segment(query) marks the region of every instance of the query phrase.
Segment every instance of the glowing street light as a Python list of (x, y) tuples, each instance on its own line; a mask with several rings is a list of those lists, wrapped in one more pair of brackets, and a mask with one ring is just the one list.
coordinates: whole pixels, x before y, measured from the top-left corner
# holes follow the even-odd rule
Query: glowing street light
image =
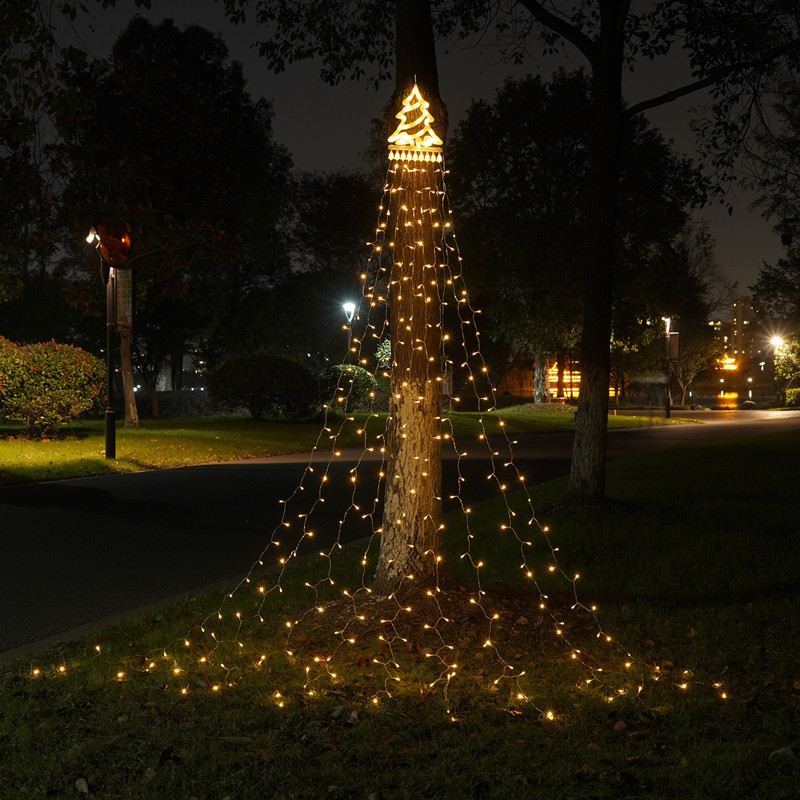
[(343, 303), (342, 307), (346, 317), (348, 324), (352, 322), (355, 313), (356, 307), (354, 303), (350, 301)]

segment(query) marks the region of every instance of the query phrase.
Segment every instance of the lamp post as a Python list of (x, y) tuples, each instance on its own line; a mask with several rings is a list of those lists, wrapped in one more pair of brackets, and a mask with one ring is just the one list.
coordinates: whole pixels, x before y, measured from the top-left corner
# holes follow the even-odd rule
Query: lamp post
[[(117, 327), (117, 297), (118, 279), (117, 270), (127, 259), (131, 244), (126, 224), (108, 223), (91, 228), (85, 240), (90, 244), (95, 242), (103, 265), (107, 264), (106, 289), (106, 363), (107, 401), (105, 413), (105, 458), (113, 461), (116, 457), (116, 416), (114, 404), (113, 335)], [(126, 319), (126, 325), (129, 320), (128, 310), (124, 308)]]
[(671, 365), (678, 359), (678, 331), (670, 331), (671, 321), (671, 317), (661, 317), (665, 324), (665, 391), (664, 395), (665, 411), (665, 418), (671, 418)]
[(775, 388), (776, 396), (776, 403), (781, 401), (779, 400), (776, 376), (776, 358), (779, 351), (784, 342), (783, 337), (776, 335), (769, 339), (773, 349), (773, 387)]
[(115, 313), (114, 307), (116, 275), (114, 267), (109, 267), (106, 285), (106, 364), (107, 386), (107, 402), (105, 412), (105, 458), (111, 460), (116, 459), (116, 444), (115, 440), (116, 420), (114, 403), (113, 340)]

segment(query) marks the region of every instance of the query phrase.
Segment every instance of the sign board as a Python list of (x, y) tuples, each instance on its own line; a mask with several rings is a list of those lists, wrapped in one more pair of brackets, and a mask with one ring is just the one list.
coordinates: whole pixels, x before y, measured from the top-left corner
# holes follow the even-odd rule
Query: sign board
[(114, 272), (114, 283), (115, 295), (114, 299), (115, 311), (115, 326), (117, 331), (131, 331), (133, 327), (133, 279), (132, 270), (116, 268)]
[(679, 354), (679, 332), (675, 331), (669, 331), (668, 350), (668, 357), (670, 361), (677, 361)]

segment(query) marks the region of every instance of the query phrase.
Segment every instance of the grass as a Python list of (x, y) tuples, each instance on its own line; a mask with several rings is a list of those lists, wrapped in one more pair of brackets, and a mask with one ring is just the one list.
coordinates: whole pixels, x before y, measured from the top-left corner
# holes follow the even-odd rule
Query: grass
[[(226, 596), (196, 597), (91, 637), (0, 667), (0, 797), (201, 798), (208, 800), (259, 798), (539, 798), (574, 800), (609, 798), (795, 798), (800, 780), (800, 670), (800, 539), (797, 525), (800, 434), (792, 433), (645, 455), (609, 463), (609, 505), (603, 509), (568, 512), (553, 506), (564, 486), (559, 480), (533, 488), (534, 499), (566, 572), (580, 572), (579, 595), (600, 605), (599, 620), (634, 656), (630, 672), (618, 665), (615, 648), (598, 645), (586, 613), (570, 614), (563, 585), (545, 586), (571, 640), (580, 642), (586, 667), (568, 657), (519, 570), (519, 549), (508, 532), (499, 532), (496, 500), (476, 507), (471, 517), (474, 554), (486, 560), (482, 583), (500, 616), (493, 640), (529, 673), (519, 683), (533, 702), (519, 702), (512, 682), (492, 683), (499, 665), (484, 646), (485, 622), (464, 599), (469, 590), (448, 589), (455, 655), (463, 667), (447, 693), (427, 685), (436, 674), (433, 638), (390, 643), (403, 668), (401, 683), (390, 682), (392, 698), (383, 693), (388, 644), (371, 638), (342, 650), (327, 670), (304, 674), (309, 654), (323, 652), (331, 627), (324, 613), (296, 629), (288, 657), (284, 622), (311, 607), (307, 586), (327, 577), (327, 561), (314, 558), (289, 570), (282, 594), (270, 593), (262, 612), (265, 623), (237, 631), (243, 652), (264, 654), (228, 658), (205, 649), (197, 627)], [(359, 547), (343, 551), (316, 602), (334, 614), (341, 585), (360, 585)], [(458, 517), (448, 520), (450, 554), (459, 554)], [(384, 607), (363, 627), (387, 634)], [(189, 631), (193, 647), (163, 648)], [(246, 613), (257, 593), (254, 583), (240, 600)], [(547, 563), (551, 551), (536, 544), (529, 549)], [(609, 703), (614, 686), (634, 690)]]
[[(149, 420), (138, 430), (116, 427), (116, 460), (106, 460), (103, 422), (85, 421), (64, 427), (59, 438), (42, 442), (24, 438), (22, 428), (9, 425), (0, 426), (0, 485), (181, 466), (309, 451), (314, 446), (320, 433), (320, 421), (290, 422), (259, 422), (249, 419), (223, 417)], [(501, 413), (509, 434), (543, 433), (572, 430), (574, 412), (565, 406), (529, 406), (512, 407)], [(333, 431), (341, 430), (339, 447), (358, 446), (365, 438), (360, 432), (368, 418), (367, 414), (353, 414), (352, 421), (336, 416), (330, 425)], [(473, 436), (480, 429), (479, 414), (453, 412), (449, 417), (455, 436)], [(610, 416), (609, 426), (651, 425), (654, 421), (644, 418)], [(483, 414), (487, 433), (494, 434), (501, 431), (498, 413)], [(372, 436), (383, 430), (386, 414), (379, 414), (370, 420), (368, 428)]]

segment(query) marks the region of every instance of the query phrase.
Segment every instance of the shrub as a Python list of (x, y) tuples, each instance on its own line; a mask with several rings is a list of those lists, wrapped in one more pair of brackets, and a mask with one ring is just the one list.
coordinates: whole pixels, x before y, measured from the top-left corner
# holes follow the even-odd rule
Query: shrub
[(262, 419), (268, 416), (300, 417), (309, 415), (317, 409), (321, 401), (321, 385), (319, 379), (308, 369), (294, 361), (265, 354), (256, 354), (235, 357), (227, 361), (209, 375), (209, 390), (211, 399), (231, 411), (245, 409), (255, 419)]
[(786, 406), (791, 407), (800, 407), (800, 388), (792, 388), (786, 390)]
[(324, 383), (326, 391), (326, 399), (332, 400), (332, 405), (338, 407), (343, 410), (350, 411), (363, 406), (368, 406), (370, 402), (370, 393), (376, 389), (376, 380), (372, 373), (361, 366), (342, 364), (327, 368), (324, 374)]
[(79, 348), (54, 342), (18, 346), (4, 339), (0, 344), (0, 412), (6, 419), (23, 423), (31, 436), (41, 437), (53, 433), (59, 425), (73, 420), (83, 414), (102, 411), (105, 403), (105, 368), (100, 360)]

